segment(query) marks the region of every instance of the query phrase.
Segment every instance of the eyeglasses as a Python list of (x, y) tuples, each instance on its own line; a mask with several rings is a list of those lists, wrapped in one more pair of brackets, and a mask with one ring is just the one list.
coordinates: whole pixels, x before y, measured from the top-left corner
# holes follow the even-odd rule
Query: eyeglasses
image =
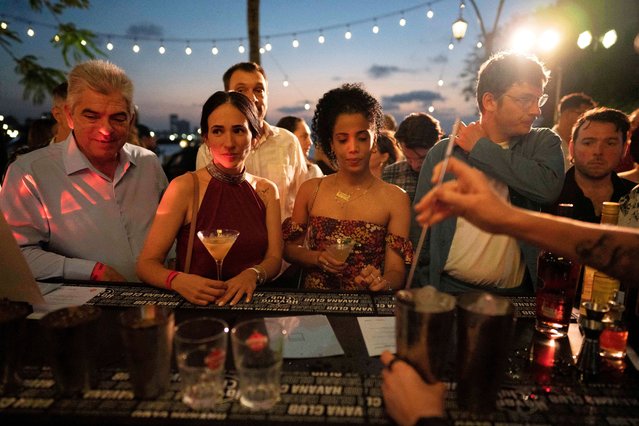
[(549, 96), (548, 94), (543, 94), (541, 97), (537, 98), (533, 96), (524, 96), (518, 97), (506, 94), (502, 96), (507, 96), (517, 103), (522, 109), (528, 109), (536, 103), (539, 108), (544, 106), (548, 100)]

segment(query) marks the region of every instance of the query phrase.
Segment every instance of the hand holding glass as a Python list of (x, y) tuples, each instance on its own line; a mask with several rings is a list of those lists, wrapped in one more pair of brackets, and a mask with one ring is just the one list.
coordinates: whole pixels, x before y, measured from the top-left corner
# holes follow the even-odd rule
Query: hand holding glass
[(197, 233), (198, 237), (202, 242), (216, 262), (217, 270), (217, 276), (218, 280), (222, 280), (222, 273), (221, 275), (223, 260), (235, 242), (239, 235), (239, 231), (230, 229), (215, 229), (210, 232), (206, 232), (200, 231)]

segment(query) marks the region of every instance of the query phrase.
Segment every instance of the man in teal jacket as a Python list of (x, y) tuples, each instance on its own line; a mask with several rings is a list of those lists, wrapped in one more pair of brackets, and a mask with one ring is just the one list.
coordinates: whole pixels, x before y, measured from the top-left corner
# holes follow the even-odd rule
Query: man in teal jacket
[[(481, 66), (478, 76), (477, 98), (480, 114), (480, 121), (460, 126), (454, 142), (453, 156), (484, 172), (489, 178), (493, 188), (504, 199), (516, 206), (540, 212), (542, 206), (552, 204), (561, 191), (564, 177), (564, 167), (560, 138), (549, 129), (531, 128), (548, 96), (543, 92), (550, 73), (536, 58), (503, 51), (494, 55)], [(511, 237), (484, 232), (462, 218), (450, 218), (429, 230), (429, 238), (424, 247), (414, 286), (431, 284), (443, 291), (458, 292), (481, 289), (503, 294), (533, 294), (538, 249)], [(432, 188), (431, 177), (434, 166), (443, 159), (448, 142), (446, 138), (431, 149), (422, 167), (415, 197), (415, 204)], [(415, 223), (411, 235), (415, 245), (422, 229)]]

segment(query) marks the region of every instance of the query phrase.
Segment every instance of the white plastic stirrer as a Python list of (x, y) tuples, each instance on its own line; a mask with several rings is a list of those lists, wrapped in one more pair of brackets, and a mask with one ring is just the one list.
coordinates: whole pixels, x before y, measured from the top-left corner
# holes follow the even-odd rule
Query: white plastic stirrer
[[(436, 188), (442, 185), (446, 171), (449, 158), (451, 156), (461, 121), (458, 116), (455, 121), (453, 127), (448, 143), (437, 183), (435, 187)], [(410, 288), (412, 283), (415, 271), (423, 245), (428, 228), (428, 226), (424, 225), (421, 232), (411, 266), (406, 284), (406, 288)]]

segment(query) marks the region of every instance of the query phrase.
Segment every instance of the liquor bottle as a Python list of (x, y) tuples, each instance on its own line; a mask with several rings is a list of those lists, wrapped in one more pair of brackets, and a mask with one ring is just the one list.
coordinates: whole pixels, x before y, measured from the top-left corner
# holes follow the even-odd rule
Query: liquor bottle
[[(614, 288), (613, 292), (619, 289), (618, 283), (611, 282), (613, 279), (589, 266), (584, 266), (582, 275), (581, 294), (580, 304), (587, 301), (591, 301), (593, 297), (593, 291), (595, 275), (596, 271), (598, 274), (598, 279), (601, 285), (600, 288), (601, 292)], [(617, 225), (619, 212), (619, 203), (615, 202), (603, 202), (601, 218), (601, 224)], [(581, 316), (586, 313), (581, 306), (580, 311)], [(605, 293), (609, 296), (613, 295), (609, 291)], [(598, 298), (607, 296), (598, 294)]]
[[(577, 262), (547, 250), (542, 250), (538, 258), (538, 267), (536, 301), (536, 329), (548, 335), (555, 336), (562, 336), (566, 335), (569, 325), (580, 270), (580, 266)], [(573, 204), (559, 204), (558, 215), (566, 217), (572, 217)]]

